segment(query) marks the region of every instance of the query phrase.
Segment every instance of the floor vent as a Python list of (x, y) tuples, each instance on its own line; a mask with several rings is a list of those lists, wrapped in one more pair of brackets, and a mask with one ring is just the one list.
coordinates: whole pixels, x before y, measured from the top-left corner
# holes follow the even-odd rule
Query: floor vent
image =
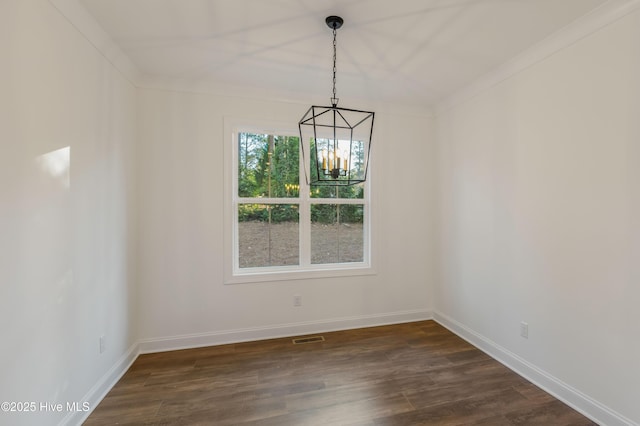
[(293, 344), (301, 344), (310, 343), (321, 342), (325, 341), (324, 337), (322, 336), (312, 336), (310, 337), (296, 338), (292, 340)]

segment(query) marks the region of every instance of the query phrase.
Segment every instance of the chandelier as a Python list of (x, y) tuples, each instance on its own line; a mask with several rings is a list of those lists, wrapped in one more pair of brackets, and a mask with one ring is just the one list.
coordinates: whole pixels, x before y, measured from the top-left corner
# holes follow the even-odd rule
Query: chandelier
[[(331, 106), (311, 106), (299, 122), (300, 137), (306, 178), (309, 185), (341, 186), (361, 183), (366, 181), (374, 119), (374, 112), (365, 111), (338, 107), (338, 101), (336, 89), (337, 30), (343, 25), (343, 19), (338, 16), (330, 16), (325, 19), (326, 25), (333, 30), (333, 94), (331, 98)], [(307, 149), (309, 154), (307, 159)]]

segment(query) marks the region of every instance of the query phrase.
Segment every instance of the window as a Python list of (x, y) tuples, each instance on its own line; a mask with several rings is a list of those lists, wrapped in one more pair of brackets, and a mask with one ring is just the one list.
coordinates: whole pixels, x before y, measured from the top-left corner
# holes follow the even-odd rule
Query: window
[(299, 136), (287, 131), (243, 130), (231, 131), (232, 145), (231, 153), (230, 194), (228, 205), (228, 216), (231, 223), (230, 242), (227, 246), (232, 252), (226, 282), (238, 282), (334, 275), (352, 275), (370, 272), (368, 199), (366, 183), (350, 186), (335, 187), (327, 186), (310, 187), (306, 185), (304, 166), (301, 154)]

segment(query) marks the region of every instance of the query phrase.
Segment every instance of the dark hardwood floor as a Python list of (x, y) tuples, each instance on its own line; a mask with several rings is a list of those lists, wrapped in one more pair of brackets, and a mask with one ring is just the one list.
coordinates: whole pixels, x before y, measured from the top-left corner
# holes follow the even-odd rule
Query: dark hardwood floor
[(280, 339), (153, 354), (141, 355), (86, 421), (85, 425), (293, 425), (535, 425), (555, 426), (595, 424), (478, 350), (433, 321), (404, 324), (328, 333), (323, 333), (324, 342), (293, 345), (291, 339)]

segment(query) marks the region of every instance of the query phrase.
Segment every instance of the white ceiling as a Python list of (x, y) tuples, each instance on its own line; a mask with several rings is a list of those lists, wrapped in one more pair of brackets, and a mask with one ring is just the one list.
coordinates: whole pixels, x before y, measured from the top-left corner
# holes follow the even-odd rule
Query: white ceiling
[(174, 0), (80, 0), (80, 2), (147, 79), (215, 84), (219, 87), (265, 89), (285, 97), (296, 96), (331, 98), (332, 34), (324, 21), (326, 16), (335, 14), (343, 17), (345, 24), (338, 32), (337, 92), (343, 106), (349, 106), (349, 98), (409, 105), (433, 106), (488, 72), (602, 5), (604, 0)]

